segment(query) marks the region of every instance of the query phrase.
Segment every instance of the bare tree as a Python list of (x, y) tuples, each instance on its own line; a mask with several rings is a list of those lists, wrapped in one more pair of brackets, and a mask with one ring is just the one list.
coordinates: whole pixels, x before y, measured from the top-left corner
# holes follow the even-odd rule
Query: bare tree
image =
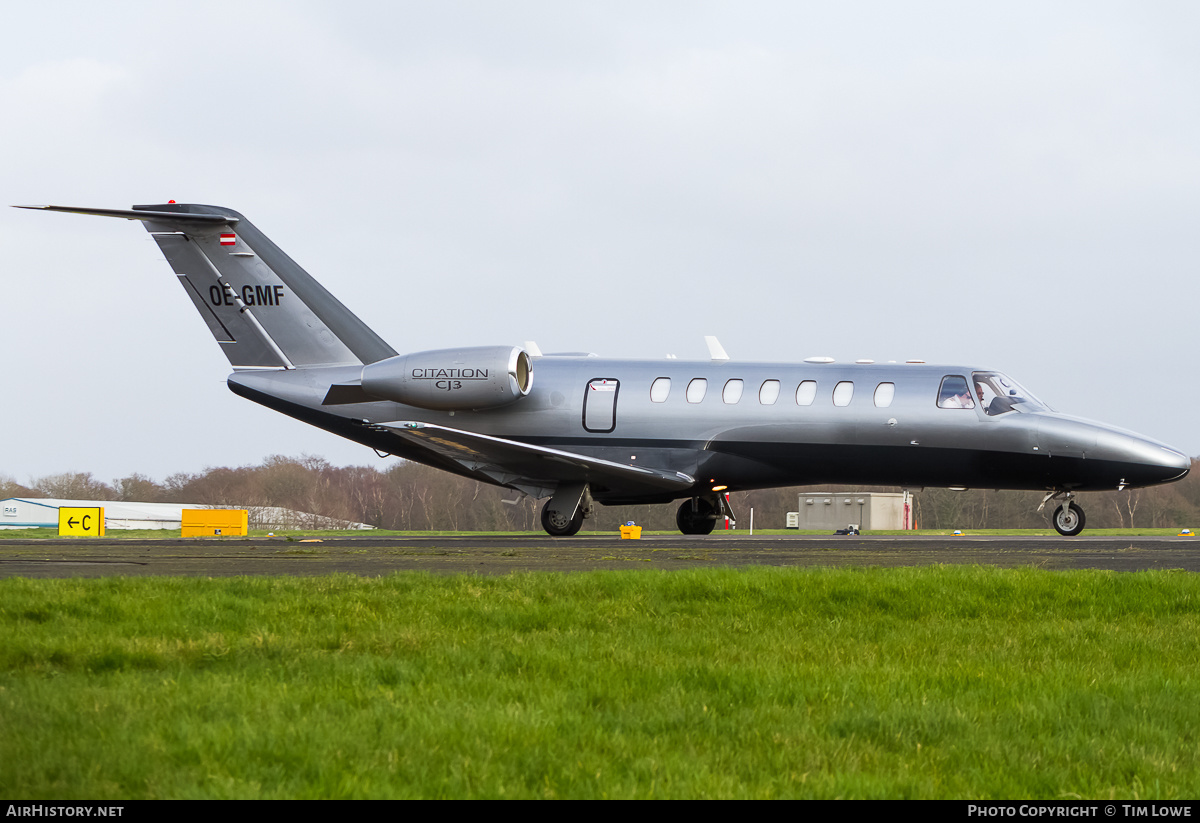
[(117, 497), (112, 487), (94, 478), (90, 472), (74, 472), (47, 476), (36, 479), (33, 486), (40, 496), (50, 498), (93, 500), (113, 500)]

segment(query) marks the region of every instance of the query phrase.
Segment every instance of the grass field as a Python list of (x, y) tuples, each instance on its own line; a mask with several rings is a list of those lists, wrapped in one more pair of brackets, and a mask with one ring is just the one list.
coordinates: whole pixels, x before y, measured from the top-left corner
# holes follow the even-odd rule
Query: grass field
[(484, 577), (405, 574), (379, 578), (126, 578), (0, 581), (0, 791), (9, 798), (377, 797), (732, 797), (1189, 798), (1200, 795), (1200, 577), (1177, 573), (1058, 572), (927, 566), (919, 569), (626, 571)]

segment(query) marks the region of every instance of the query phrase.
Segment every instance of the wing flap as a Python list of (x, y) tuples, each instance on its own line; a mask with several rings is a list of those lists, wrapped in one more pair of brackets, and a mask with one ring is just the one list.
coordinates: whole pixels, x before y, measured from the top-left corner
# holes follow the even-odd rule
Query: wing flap
[(683, 473), (626, 465), (584, 455), (421, 422), (396, 421), (376, 425), (453, 461), (473, 472), (481, 473), (501, 484), (522, 490), (537, 497), (549, 496), (563, 482), (585, 482), (598, 490), (618, 490), (626, 494), (667, 493), (686, 490), (694, 484), (694, 478)]

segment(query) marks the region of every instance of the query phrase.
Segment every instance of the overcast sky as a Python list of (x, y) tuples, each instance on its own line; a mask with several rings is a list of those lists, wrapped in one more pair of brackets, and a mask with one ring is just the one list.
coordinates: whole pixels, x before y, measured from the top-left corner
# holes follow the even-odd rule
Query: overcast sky
[[(703, 335), (716, 334), (734, 359), (788, 361), (815, 355), (957, 363), (1005, 370), (1059, 410), (1123, 426), (1200, 455), (1200, 386), (1193, 382), (1200, 204), (1200, 6), (1190, 3), (733, 2), (247, 2), (218, 6), (159, 1), (19, 4), (7, 9), (0, 37), (0, 187), (7, 203), (117, 207), (172, 200), (229, 206), (243, 213), (399, 351), (535, 341), (545, 350), (590, 350), (605, 356), (706, 358)], [(381, 463), (372, 452), (238, 398), (223, 385), (229, 366), (147, 233), (129, 221), (4, 209), (0, 215), (3, 387), (0, 403), (0, 474), (20, 481), (61, 471), (91, 471), (102, 480), (257, 463), (268, 454), (321, 454), (336, 464)]]

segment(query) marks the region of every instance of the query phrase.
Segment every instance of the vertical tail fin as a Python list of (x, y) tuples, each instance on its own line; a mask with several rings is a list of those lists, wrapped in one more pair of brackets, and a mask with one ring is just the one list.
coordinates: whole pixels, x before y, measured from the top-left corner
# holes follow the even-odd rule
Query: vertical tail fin
[(48, 206), (31, 208), (142, 220), (234, 368), (287, 368), (334, 365), (367, 364), (396, 355), (394, 350), (245, 218), (232, 210), (211, 205), (173, 204), (134, 206), (131, 211)]

